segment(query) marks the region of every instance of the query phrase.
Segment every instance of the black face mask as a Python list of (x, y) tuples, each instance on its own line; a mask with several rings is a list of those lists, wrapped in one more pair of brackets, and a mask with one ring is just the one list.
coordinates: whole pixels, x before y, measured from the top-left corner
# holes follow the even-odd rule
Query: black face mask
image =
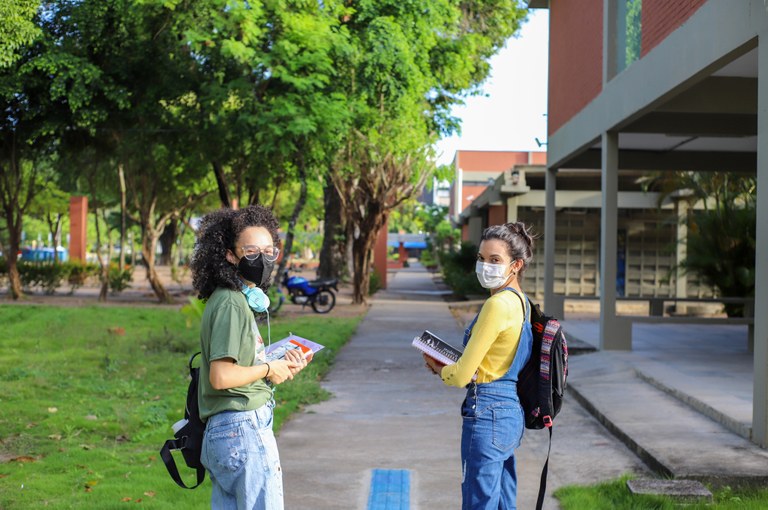
[(260, 255), (255, 260), (250, 261), (244, 257), (241, 258), (237, 267), (242, 277), (251, 282), (264, 289), (269, 280), (272, 271), (274, 266), (274, 262), (266, 261), (264, 256)]

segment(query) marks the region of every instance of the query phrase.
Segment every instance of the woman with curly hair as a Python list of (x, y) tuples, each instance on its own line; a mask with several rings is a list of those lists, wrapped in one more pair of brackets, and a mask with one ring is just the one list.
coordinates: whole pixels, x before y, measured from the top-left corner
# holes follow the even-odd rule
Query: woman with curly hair
[(191, 263), (194, 287), (206, 304), (201, 326), (202, 364), (200, 374), (199, 398), (200, 416), (206, 425), (201, 458), (209, 473), (213, 486), (210, 506), (215, 509), (243, 508), (271, 510), (283, 508), (282, 472), (272, 426), (274, 402), (271, 386), (293, 378), (307, 363), (298, 352), (289, 352), (284, 360), (267, 361), (264, 344), (256, 323), (255, 314), (265, 312), (270, 304), (265, 293), (269, 286), (272, 269), (279, 255), (278, 223), (270, 210), (261, 206), (252, 206), (241, 210), (224, 209), (208, 214), (202, 219), (197, 242)]

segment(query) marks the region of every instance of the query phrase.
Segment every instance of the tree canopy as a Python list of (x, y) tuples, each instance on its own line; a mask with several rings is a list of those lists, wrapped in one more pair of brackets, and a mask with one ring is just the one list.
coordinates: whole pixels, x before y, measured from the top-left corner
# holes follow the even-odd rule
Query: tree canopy
[(121, 246), (125, 240), (126, 218), (141, 226), (143, 259), (151, 285), (160, 300), (171, 299), (153, 272), (157, 240), (193, 210), (251, 204), (278, 205), (289, 255), (296, 227), (306, 223), (305, 203), (323, 189), (325, 210), (325, 228), (337, 240), (352, 244), (356, 300), (365, 301), (372, 243), (393, 208), (417, 192), (434, 170), (432, 143), (459, 128), (449, 111), (467, 95), (476, 93), (489, 71), (488, 59), (517, 31), (527, 12), (520, 0), (329, 0), (53, 0), (45, 2), (0, 0), (0, 100), (6, 113), (0, 124), (0, 188), (9, 238), (18, 245), (22, 217), (29, 212), (34, 196), (42, 190), (39, 171), (52, 172), (59, 191), (98, 194), (97, 207), (121, 211)]

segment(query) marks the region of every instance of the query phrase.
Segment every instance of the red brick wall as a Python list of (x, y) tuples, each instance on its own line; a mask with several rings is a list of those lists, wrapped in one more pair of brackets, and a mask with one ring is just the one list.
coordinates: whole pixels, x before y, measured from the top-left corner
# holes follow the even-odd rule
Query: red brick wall
[(550, 0), (549, 86), (548, 91), (548, 134), (554, 133), (599, 94), (602, 88), (602, 46), (603, 4), (602, 0)]
[(506, 219), (507, 213), (505, 205), (490, 205), (488, 211), (488, 226), (496, 225), (500, 225), (506, 223)]
[(700, 8), (708, 0), (643, 0), (642, 7), (642, 13), (641, 56), (645, 56), (648, 52), (660, 43), (671, 33), (678, 28)]
[(528, 164), (530, 162), (534, 164), (546, 164), (546, 152), (497, 151), (468, 151), (462, 150), (457, 152), (458, 166), (465, 172), (480, 171), (485, 172), (496, 171), (501, 172), (509, 169), (516, 164)]
[(460, 213), (467, 207), (471, 204), (471, 202), (479, 197), (487, 187), (487, 185), (464, 185), (462, 188), (462, 203), (461, 210), (457, 212)]
[(69, 254), (69, 259), (73, 261), (78, 261), (85, 262), (87, 253), (87, 228), (88, 206), (88, 198), (85, 196), (70, 196), (70, 231)]
[(530, 164), (539, 165), (546, 165), (547, 158), (546, 160), (547, 152), (531, 152)]

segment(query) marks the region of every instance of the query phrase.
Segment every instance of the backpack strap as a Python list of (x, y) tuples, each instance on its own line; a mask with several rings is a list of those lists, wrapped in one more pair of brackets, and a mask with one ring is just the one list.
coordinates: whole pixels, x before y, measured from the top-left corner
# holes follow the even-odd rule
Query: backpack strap
[(531, 308), (530, 307), (530, 300), (526, 298), (524, 299), (522, 295), (515, 288), (511, 287), (506, 287), (501, 290), (508, 290), (512, 291), (516, 295), (517, 295), (521, 302), (523, 306), (524, 314), (524, 321), (530, 321)]
[(536, 507), (536, 510), (542, 510), (544, 498), (546, 491), (549, 458), (550, 456), (552, 440), (553, 426), (548, 426), (549, 434), (549, 443), (547, 457), (541, 473), (539, 490)]
[(172, 479), (181, 487), (187, 489), (193, 489), (199, 486), (204, 481), (205, 475), (205, 467), (198, 467), (196, 470), (197, 483), (192, 487), (188, 487), (183, 481), (180, 475), (173, 457), (170, 450), (177, 450), (183, 448), (186, 442), (186, 438), (176, 439), (167, 440), (160, 451), (161, 457)]

